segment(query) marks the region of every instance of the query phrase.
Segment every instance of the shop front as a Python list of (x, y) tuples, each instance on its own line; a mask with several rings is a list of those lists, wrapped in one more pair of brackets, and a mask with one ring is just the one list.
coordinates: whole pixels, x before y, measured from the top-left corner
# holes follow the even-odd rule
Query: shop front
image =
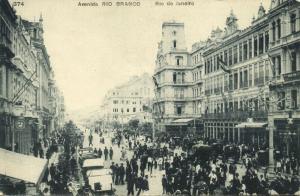
[(26, 117), (15, 117), (14, 120), (14, 135), (15, 141), (14, 139), (15, 145), (15, 151), (19, 153), (25, 154), (29, 154), (31, 153), (31, 149), (33, 145), (33, 143), (37, 141), (37, 135), (38, 130), (36, 124), (37, 119), (36, 118)]
[(291, 121), (287, 119), (274, 119), (275, 130), (274, 133), (274, 146), (276, 151), (282, 156), (293, 156), (299, 159), (300, 160), (300, 131), (300, 119), (295, 119)]

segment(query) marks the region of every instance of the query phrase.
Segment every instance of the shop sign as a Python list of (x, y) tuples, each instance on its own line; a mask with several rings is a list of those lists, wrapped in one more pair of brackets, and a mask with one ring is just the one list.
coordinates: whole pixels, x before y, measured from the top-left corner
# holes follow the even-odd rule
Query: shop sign
[(25, 127), (25, 119), (23, 118), (19, 118), (15, 120), (15, 128), (18, 129), (24, 129)]

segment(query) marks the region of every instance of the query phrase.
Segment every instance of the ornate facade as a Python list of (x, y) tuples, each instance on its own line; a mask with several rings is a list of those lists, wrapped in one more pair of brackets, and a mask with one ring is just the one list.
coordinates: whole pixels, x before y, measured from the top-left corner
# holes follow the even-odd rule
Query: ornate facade
[(52, 112), (49, 102), (53, 103), (52, 96), (50, 96), (51, 89), (51, 85), (56, 85), (50, 77), (52, 70), (46, 48), (43, 42), (43, 20), (41, 16), (39, 22), (31, 22), (23, 19), (15, 14), (15, 12), (7, 0), (0, 1), (0, 32), (1, 30), (0, 51), (1, 56), (0, 65), (0, 148), (7, 148), (20, 153), (29, 154), (33, 144), (40, 138), (45, 137), (56, 128), (51, 125), (51, 121), (53, 126), (55, 118), (55, 112)]

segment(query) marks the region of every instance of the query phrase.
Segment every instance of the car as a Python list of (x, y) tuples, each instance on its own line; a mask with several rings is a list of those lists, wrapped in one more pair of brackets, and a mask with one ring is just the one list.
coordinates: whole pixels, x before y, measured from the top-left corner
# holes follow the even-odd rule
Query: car
[(82, 166), (84, 174), (83, 173), (85, 181), (89, 184), (91, 191), (95, 194), (101, 194), (113, 195), (114, 192), (112, 178), (112, 170), (110, 169), (105, 169), (104, 166), (104, 160), (102, 159), (97, 158), (95, 159), (87, 159), (83, 162), (83, 166)]
[(84, 160), (82, 168), (87, 171), (87, 170), (94, 169), (103, 169), (104, 167), (104, 160), (100, 158), (95, 158), (93, 159), (88, 159)]

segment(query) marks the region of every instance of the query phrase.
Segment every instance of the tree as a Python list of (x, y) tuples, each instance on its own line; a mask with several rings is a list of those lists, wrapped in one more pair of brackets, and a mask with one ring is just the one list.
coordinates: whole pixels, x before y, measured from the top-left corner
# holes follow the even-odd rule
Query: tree
[(121, 128), (121, 126), (120, 122), (116, 121), (113, 121), (112, 124), (113, 129), (117, 129)]
[(129, 127), (134, 130), (136, 130), (138, 128), (139, 124), (139, 120), (137, 119), (131, 119), (128, 123)]

